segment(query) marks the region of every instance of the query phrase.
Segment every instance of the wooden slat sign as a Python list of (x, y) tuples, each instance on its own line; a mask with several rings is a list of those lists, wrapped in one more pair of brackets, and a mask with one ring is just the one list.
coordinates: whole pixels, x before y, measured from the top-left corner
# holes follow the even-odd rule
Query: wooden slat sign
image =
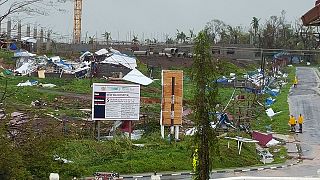
[(162, 97), (161, 118), (161, 125), (167, 126), (176, 125), (182, 125), (182, 114), (183, 108), (182, 104), (183, 96), (183, 71), (179, 70), (163, 70), (162, 73)]

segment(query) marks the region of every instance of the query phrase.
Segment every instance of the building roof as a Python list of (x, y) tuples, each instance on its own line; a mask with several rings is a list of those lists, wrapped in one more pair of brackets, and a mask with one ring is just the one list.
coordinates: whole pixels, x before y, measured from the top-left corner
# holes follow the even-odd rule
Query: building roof
[(319, 26), (320, 24), (320, 5), (318, 1), (317, 1), (315, 5), (316, 6), (311, 9), (301, 17), (304, 26)]

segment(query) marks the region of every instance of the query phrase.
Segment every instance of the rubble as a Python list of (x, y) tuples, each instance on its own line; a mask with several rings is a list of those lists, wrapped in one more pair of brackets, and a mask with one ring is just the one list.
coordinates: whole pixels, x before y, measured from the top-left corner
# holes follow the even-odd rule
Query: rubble
[[(84, 78), (93, 76), (94, 77), (101, 77), (106, 76), (107, 78), (112, 77), (114, 73), (123, 74), (117, 78), (128, 81), (144, 85), (148, 85), (154, 81), (147, 77), (140, 72), (137, 68), (137, 63), (135, 58), (121, 53), (115, 49), (109, 48), (111, 49), (101, 49), (93, 53), (88, 51), (84, 53), (79, 57), (80, 61), (75, 61), (65, 60), (58, 56), (49, 57), (45, 56), (38, 56), (27, 51), (20, 51), (16, 52), (14, 57), (16, 60), (16, 68), (14, 71), (15, 75), (24, 76), (29, 75), (36, 76), (40, 78), (44, 78), (49, 75), (55, 75), (61, 78), (63, 77)], [(117, 66), (117, 68), (110, 68), (111, 70), (104, 71), (101, 69), (105, 68), (105, 64), (112, 66)], [(35, 85), (27, 82), (24, 84), (22, 83), (17, 86), (30, 86)], [(53, 85), (49, 85), (46, 87), (54, 87)]]
[(12, 119), (9, 121), (9, 125), (12, 126), (18, 126), (25, 123), (29, 121), (29, 117), (24, 114), (25, 113), (18, 112), (15, 112), (11, 113), (11, 115)]

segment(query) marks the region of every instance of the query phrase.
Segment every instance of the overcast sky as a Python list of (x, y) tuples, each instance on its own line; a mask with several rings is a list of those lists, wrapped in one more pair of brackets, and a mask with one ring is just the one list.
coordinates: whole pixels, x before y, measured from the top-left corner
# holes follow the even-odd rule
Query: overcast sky
[[(164, 38), (163, 34), (175, 35), (177, 29), (182, 31), (189, 32), (189, 29), (194, 29), (196, 33), (203, 28), (207, 22), (213, 19), (219, 19), (230, 25), (236, 25), (249, 26), (253, 16), (260, 18), (263, 24), (267, 18), (273, 15), (280, 15), (282, 9), (286, 11), (287, 20), (292, 22), (297, 19), (314, 6), (315, 0), (83, 0), (82, 31), (83, 38), (86, 33), (90, 36), (97, 34), (99, 37), (104, 31), (109, 31), (114, 39), (118, 39), (118, 34), (121, 40), (127, 40), (130, 33), (137, 34), (139, 39), (145, 39), (153, 37), (160, 39)], [(73, 3), (69, 2), (64, 5), (65, 13), (56, 13), (50, 16), (31, 19), (29, 21), (33, 22), (35, 21), (45, 27), (51, 28), (56, 32), (72, 37), (73, 25)]]

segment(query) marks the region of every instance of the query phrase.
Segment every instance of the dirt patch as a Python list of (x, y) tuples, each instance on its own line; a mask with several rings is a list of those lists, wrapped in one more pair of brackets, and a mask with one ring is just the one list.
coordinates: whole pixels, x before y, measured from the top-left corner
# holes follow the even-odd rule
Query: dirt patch
[(0, 68), (2, 65), (3, 68), (8, 69), (14, 69), (15, 67), (15, 65), (13, 64), (9, 64), (5, 62), (3, 58), (0, 58)]

